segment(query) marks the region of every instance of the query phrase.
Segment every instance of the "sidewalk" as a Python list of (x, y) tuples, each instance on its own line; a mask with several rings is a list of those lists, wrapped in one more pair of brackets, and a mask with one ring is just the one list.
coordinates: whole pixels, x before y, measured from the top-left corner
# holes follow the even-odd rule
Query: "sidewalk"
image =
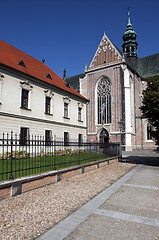
[(111, 240), (150, 240), (159, 239), (159, 167), (143, 165), (138, 165), (124, 176), (87, 203), (66, 218), (37, 239), (38, 240)]

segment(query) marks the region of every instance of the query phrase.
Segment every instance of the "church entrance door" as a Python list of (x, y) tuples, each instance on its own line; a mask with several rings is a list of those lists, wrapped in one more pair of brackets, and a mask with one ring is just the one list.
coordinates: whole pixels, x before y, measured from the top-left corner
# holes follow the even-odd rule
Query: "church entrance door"
[(102, 143), (108, 143), (109, 141), (109, 134), (107, 130), (103, 128), (101, 132), (100, 133), (99, 138), (99, 142)]

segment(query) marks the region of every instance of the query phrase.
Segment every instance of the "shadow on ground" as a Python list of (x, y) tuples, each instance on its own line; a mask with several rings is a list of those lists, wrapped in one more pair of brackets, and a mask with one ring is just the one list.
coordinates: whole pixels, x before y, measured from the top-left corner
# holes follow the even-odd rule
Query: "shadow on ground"
[(140, 164), (152, 166), (159, 166), (159, 151), (155, 150), (138, 150), (134, 151), (128, 152), (123, 152), (123, 155), (122, 162), (126, 162), (134, 164)]

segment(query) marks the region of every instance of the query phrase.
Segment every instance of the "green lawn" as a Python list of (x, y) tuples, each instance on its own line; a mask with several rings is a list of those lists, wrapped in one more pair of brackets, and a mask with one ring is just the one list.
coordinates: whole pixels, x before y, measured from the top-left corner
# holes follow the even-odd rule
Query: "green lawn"
[(58, 156), (58, 155), (29, 158), (9, 159), (0, 160), (0, 181), (8, 180), (10, 178), (11, 174), (11, 169), (12, 171), (12, 175), (14, 179), (17, 178), (24, 176), (27, 176), (40, 173), (46, 172), (48, 171), (60, 169), (72, 166), (76, 166), (81, 164), (98, 160), (107, 158), (104, 154), (100, 153), (81, 153), (83, 154), (70, 155)]

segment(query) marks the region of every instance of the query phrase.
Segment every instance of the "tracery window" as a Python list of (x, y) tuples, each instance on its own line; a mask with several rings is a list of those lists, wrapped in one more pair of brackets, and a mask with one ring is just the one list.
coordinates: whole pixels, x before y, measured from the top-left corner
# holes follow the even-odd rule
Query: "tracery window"
[(99, 81), (97, 89), (97, 101), (98, 101), (97, 105), (98, 109), (98, 124), (106, 124), (111, 123), (111, 85), (109, 80), (105, 77), (104, 77)]

